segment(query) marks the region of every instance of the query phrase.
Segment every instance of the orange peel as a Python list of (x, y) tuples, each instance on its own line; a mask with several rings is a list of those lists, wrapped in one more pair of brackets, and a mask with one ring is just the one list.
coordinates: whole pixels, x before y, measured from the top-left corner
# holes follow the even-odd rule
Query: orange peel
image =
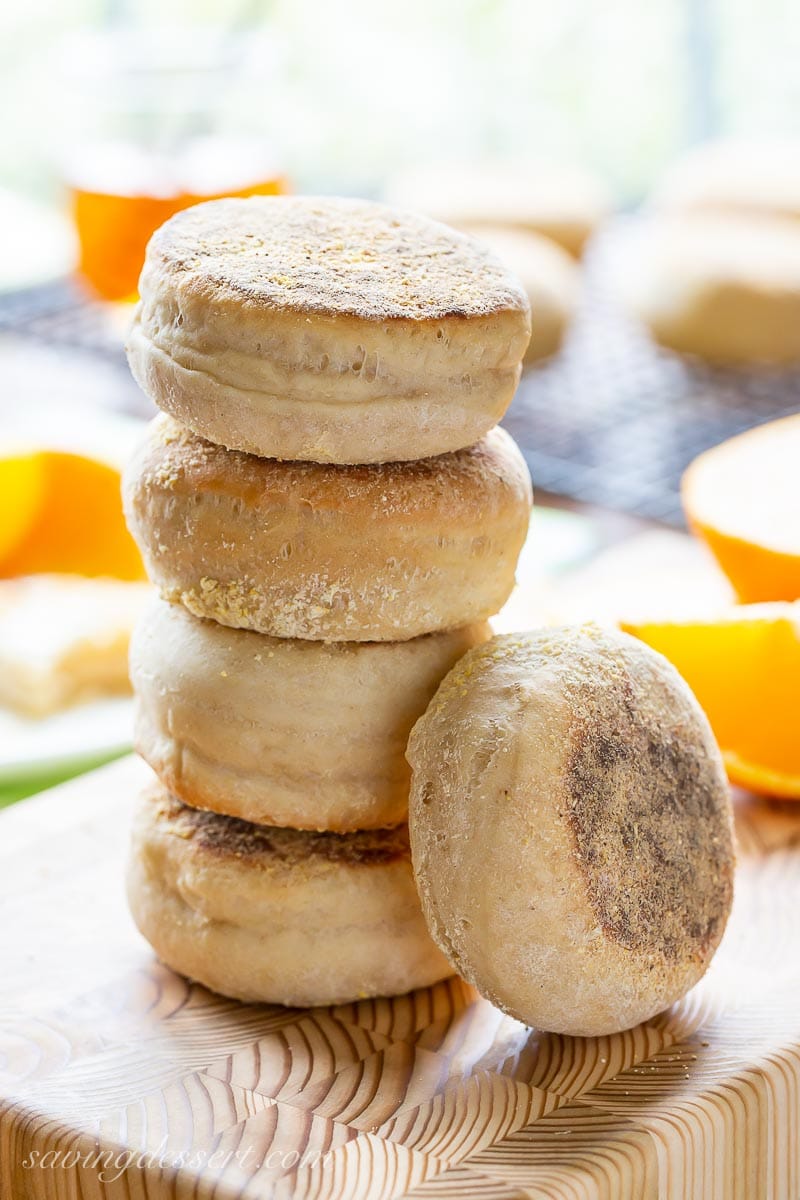
[(706, 713), (719, 743), (731, 781), (756, 793), (800, 800), (800, 602), (734, 606), (717, 617), (692, 620), (621, 622), (622, 627), (668, 658), (688, 682)]
[(724, 442), (696, 458), (685, 473), (682, 486), (683, 502), (689, 526), (706, 542), (743, 603), (800, 599), (800, 414), (761, 425)]
[(80, 447), (80, 432), (60, 438), (55, 430), (52, 442), (19, 435), (0, 447), (0, 577), (45, 573), (66, 573), (90, 576), (107, 576), (124, 580), (140, 580), (146, 578), (141, 557), (124, 523), (120, 493), (121, 465), (139, 427), (131, 422), (116, 422), (103, 415), (97, 418), (83, 414), (91, 427), (87, 435), (85, 448)]

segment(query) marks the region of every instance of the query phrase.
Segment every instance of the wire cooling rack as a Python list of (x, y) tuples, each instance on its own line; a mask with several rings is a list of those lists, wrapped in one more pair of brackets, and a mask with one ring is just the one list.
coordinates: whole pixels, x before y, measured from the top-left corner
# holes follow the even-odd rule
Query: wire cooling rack
[[(613, 280), (635, 218), (621, 218), (596, 241), (586, 260), (583, 305), (562, 351), (551, 361), (526, 373), (504, 423), (522, 447), (536, 486), (548, 492), (675, 525), (682, 524), (678, 482), (687, 464), (701, 451), (745, 429), (800, 409), (800, 371), (721, 371), (659, 350), (623, 313), (614, 298)], [(119, 366), (119, 392), (115, 406), (147, 412), (147, 404), (130, 382), (122, 351), (120, 326), (107, 307), (90, 301), (74, 285), (65, 283), (0, 298), (0, 331), (45, 343), (66, 353)]]
[(676, 525), (683, 524), (679, 493), (680, 477), (693, 458), (708, 447), (753, 426), (800, 409), (800, 370), (721, 370), (660, 350), (624, 313), (614, 295), (614, 282), (637, 218), (621, 218), (595, 244), (587, 257), (582, 308), (560, 354), (543, 366), (527, 371), (504, 423), (523, 449), (536, 486), (560, 495)]
[(52, 346), (103, 357), (124, 365), (121, 327), (114, 307), (95, 302), (74, 282), (65, 281), (0, 296), (0, 331), (39, 341)]

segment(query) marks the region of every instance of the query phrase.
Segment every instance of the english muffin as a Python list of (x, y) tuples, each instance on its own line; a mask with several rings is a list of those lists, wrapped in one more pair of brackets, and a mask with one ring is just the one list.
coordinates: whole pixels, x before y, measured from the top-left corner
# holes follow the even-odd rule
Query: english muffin
[(156, 784), (143, 792), (135, 818), (128, 874), (128, 899), (137, 925), (164, 964), (222, 994), (247, 1001), (309, 1006), (339, 1003), (372, 996), (389, 995), (432, 984), (453, 972), (430, 938), (422, 918), (412, 872), (406, 827), (341, 835), (263, 827), (187, 807)]
[(151, 577), (167, 600), (181, 603), (195, 615), (278, 637), (331, 641), (399, 641), (484, 620), (499, 610), (512, 590), (517, 558), (526, 535), (532, 499), (529, 472), (510, 435), (497, 428), (469, 449), (417, 462), (346, 467), (265, 459), (215, 446), (165, 417), (157, 418), (126, 473), (123, 486), (126, 515)]
[(400, 642), (329, 643), (271, 637), (196, 618), (181, 606), (155, 599), (136, 627), (131, 647), (131, 677), (136, 695), (135, 745), (170, 792), (191, 805), (262, 824), (341, 832), (394, 825), (406, 821), (410, 771), (404, 756), (409, 733), (443, 678), (463, 653), (492, 635), (488, 625), (480, 624)]
[(589, 625), (502, 636), (469, 652), (445, 678), (427, 711), (412, 731), (408, 753), (413, 772), (409, 817), (414, 868), (428, 927), (452, 966), (497, 1006), (528, 1024), (559, 1033), (590, 1036), (622, 1030), (648, 1019), (684, 994), (703, 975), (722, 937), (732, 900), (733, 856), (731, 807), (721, 758), (706, 718), (685, 683), (667, 660), (631, 637)]
[(458, 450), (478, 440), (502, 418), (514, 392), (531, 330), (527, 298), (513, 275), (477, 241), (424, 217), (361, 200), (303, 197), (258, 197), (207, 202), (178, 213), (152, 236), (140, 282), (141, 299), (127, 343), (133, 376), (160, 407), (201, 435), (218, 444), (272, 458), (348, 464), (411, 460)]
[(623, 287), (626, 301), (657, 342), (668, 349), (697, 356), (717, 364), (735, 366), (763, 365), (784, 366), (800, 363), (800, 224), (791, 221), (705, 214), (651, 220), (637, 240), (636, 263)]
[(456, 228), (499, 227), (542, 235), (557, 243), (575, 258), (581, 255), (589, 238), (607, 215), (609, 208), (608, 196), (601, 182), (590, 172), (573, 164), (556, 162), (491, 159), (480, 163), (446, 163), (403, 170), (390, 179), (387, 194), (391, 203), (419, 210)]

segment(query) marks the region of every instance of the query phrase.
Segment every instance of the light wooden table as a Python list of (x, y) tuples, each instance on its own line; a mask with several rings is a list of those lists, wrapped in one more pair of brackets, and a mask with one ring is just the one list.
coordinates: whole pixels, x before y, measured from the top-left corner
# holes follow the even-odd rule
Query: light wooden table
[(162, 1200), (187, 1197), (352, 1200), (402, 1197), (491, 1200), (666, 1197), (675, 1200), (796, 1200), (800, 1183), (800, 813), (740, 798), (737, 804), (740, 860), (735, 911), (721, 950), (703, 984), (667, 1013), (627, 1034), (587, 1040), (541, 1034), (505, 1017), (457, 979), (405, 997), (310, 1011), (241, 1006), (193, 986), (158, 964), (130, 921), (123, 896), (123, 869), (131, 800), (147, 769), (127, 759), (0, 813), (0, 1197), (4, 1200)]

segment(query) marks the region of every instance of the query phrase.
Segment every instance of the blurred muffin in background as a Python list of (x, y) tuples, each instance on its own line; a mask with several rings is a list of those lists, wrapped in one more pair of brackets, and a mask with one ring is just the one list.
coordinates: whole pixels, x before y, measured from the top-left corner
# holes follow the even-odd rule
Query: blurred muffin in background
[(606, 191), (601, 182), (587, 170), (571, 165), (530, 162), (487, 161), (464, 165), (457, 164), (422, 167), (400, 172), (389, 180), (386, 190), (387, 201), (398, 207), (421, 211), (436, 219), (459, 228), (485, 226), (497, 227), (544, 235), (556, 242), (576, 258), (580, 256), (589, 238), (608, 214), (610, 206)]
[(525, 366), (548, 358), (559, 350), (576, 312), (579, 296), (579, 269), (572, 257), (557, 243), (536, 233), (500, 227), (480, 226), (461, 226), (467, 232), (484, 242), (519, 278), (528, 297), (532, 314), (532, 335), (524, 359)]
[(800, 220), (800, 141), (751, 141), (727, 139), (704, 144), (682, 158), (667, 172), (653, 195), (651, 203), (655, 209), (672, 214), (734, 214)]
[(636, 234), (620, 284), (623, 301), (660, 345), (680, 353), (698, 356), (715, 364), (733, 366), (788, 366), (800, 362), (800, 227), (787, 220), (705, 213), (653, 218)]

